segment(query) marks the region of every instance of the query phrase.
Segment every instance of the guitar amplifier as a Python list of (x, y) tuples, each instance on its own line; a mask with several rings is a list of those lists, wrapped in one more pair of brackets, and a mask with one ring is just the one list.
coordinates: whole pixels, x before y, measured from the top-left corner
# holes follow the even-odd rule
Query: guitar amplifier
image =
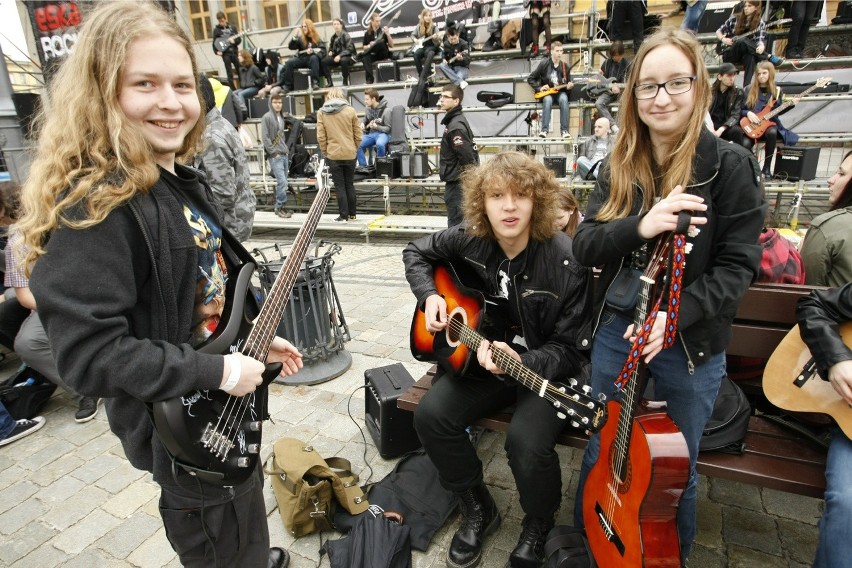
[(777, 150), (774, 169), (774, 176), (791, 181), (807, 180), (813, 180), (816, 176), (816, 170), (820, 151), (820, 147), (796, 147), (783, 147)]
[(562, 178), (566, 176), (566, 157), (562, 156), (545, 156), (543, 159), (544, 165), (552, 171), (557, 178)]
[(390, 156), (376, 158), (376, 176), (380, 178), (385, 175), (392, 179), (395, 178), (399, 178), (401, 173), (401, 157), (398, 153)]
[(376, 73), (378, 82), (393, 82), (400, 81), (400, 74), (399, 63), (395, 60), (391, 60), (387, 61), (381, 61), (376, 64)]
[(387, 460), (419, 448), (421, 444), (413, 425), (413, 413), (397, 408), (397, 399), (410, 387), (414, 384), (414, 380), (401, 363), (396, 363), (392, 365), (366, 370), (364, 375), (366, 388), (365, 397), (365, 420), (367, 428), (377, 447), (380, 455)]
[(317, 125), (314, 123), (308, 123), (302, 122), (302, 131), (301, 135), (302, 139), (302, 143), (305, 145), (318, 145)]
[(269, 111), (269, 100), (266, 98), (252, 98), (248, 100), (248, 118), (255, 119), (261, 119), (265, 113)]
[(725, 2), (713, 2), (708, 4), (699, 22), (697, 31), (699, 34), (704, 33), (715, 33), (725, 22), (731, 15), (734, 7), (739, 2), (733, 1), (727, 1)]
[(308, 90), (310, 83), (311, 79), (310, 74), (310, 69), (306, 68), (296, 69), (294, 75), (294, 91), (304, 91)]
[(427, 153), (416, 149), (408, 153), (401, 154), (401, 177), (406, 178), (410, 178), (421, 179), (429, 176), (430, 171)]

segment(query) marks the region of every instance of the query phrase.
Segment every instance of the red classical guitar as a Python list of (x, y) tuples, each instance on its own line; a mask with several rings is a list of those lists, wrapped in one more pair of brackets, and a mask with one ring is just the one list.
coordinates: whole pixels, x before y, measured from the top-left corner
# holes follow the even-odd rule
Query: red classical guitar
[[(452, 266), (437, 265), (434, 270), (433, 277), (437, 291), (447, 302), (448, 327), (443, 331), (432, 335), (426, 329), (425, 313), (417, 307), (411, 325), (411, 349), (415, 358), (422, 361), (436, 361), (451, 375), (460, 377), (473, 365), (479, 366), (474, 354), (483, 340), (487, 338), (478, 330), (483, 330), (490, 335), (496, 335), (503, 326), (500, 318), (486, 317), (484, 295), (475, 288), (464, 286)], [(599, 431), (606, 420), (606, 406), (599, 400), (590, 396), (588, 387), (576, 388), (578, 382), (574, 379), (569, 379), (569, 384), (549, 381), (522, 364), (501, 349), (492, 348), (495, 363), (522, 386), (535, 392), (550, 402), (561, 419), (570, 419), (571, 426), (593, 432)], [(465, 275), (469, 283), (473, 275)]]
[[(646, 367), (640, 358), (624, 388), (622, 401), (609, 401), (608, 406), (609, 419), (600, 433), (600, 453), (585, 482), (583, 496), (583, 515), (589, 546), (599, 567), (680, 567), (680, 551), (676, 519), (677, 506), (688, 479), (689, 457), (685, 439), (664, 409), (640, 408), (640, 398), (646, 380)], [(636, 330), (640, 330), (659, 293), (657, 285), (665, 274), (665, 262), (671, 246), (671, 234), (660, 238), (642, 278), (643, 283), (634, 320)]]

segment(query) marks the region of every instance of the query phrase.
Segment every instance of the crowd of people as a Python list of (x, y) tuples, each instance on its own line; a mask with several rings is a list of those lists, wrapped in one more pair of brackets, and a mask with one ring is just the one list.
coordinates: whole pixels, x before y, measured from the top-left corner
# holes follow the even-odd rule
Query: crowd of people
[[(444, 488), (458, 496), (462, 521), (449, 544), (446, 561), (451, 568), (472, 568), (481, 562), (484, 543), (501, 526), (500, 510), (483, 479), (483, 467), (467, 430), (479, 419), (513, 404), (515, 408), (504, 446), (525, 518), (507, 565), (522, 568), (542, 565), (545, 541), (562, 503), (562, 476), (555, 440), (565, 424), (540, 394), (508, 379), (503, 356), (552, 381), (568, 375), (583, 377), (593, 394), (625, 403), (623, 384), (613, 383), (638, 343), (657, 399), (663, 401), (688, 450), (687, 481), (675, 510), (679, 561), (685, 566), (696, 534), (698, 443), (725, 373), (725, 350), (738, 304), (761, 268), (760, 236), (768, 207), (763, 190), (777, 143), (796, 144), (797, 136), (778, 121), (756, 138), (746, 135), (740, 122), (758, 123), (762, 112), (785, 103), (761, 33), (746, 47), (735, 36), (761, 29), (760, 2), (749, 2), (720, 28), (720, 41), (731, 48), (712, 83), (691, 25), (633, 36), (634, 58), (628, 61), (622, 41), (614, 42), (600, 71), (596, 121), (577, 161), (577, 175), (595, 182), (584, 212), (576, 196), (542, 162), (523, 152), (501, 152), (480, 164), (479, 148), (463, 110), (471, 51), (460, 26), (439, 32), (427, 10), (420, 14), (414, 57), (420, 82), (429, 81), (436, 67), (451, 82), (441, 88), (440, 180), (444, 181), (447, 228), (408, 243), (402, 254), (407, 279), (429, 334), (443, 333), (451, 324), (447, 298), (436, 289), (435, 266), (448, 265), (471, 275), (499, 319), (458, 382), (442, 366), (414, 414), (414, 426)], [(387, 101), (374, 86), (364, 90), (365, 116), (360, 120), (346, 93), (352, 62), (363, 63), (368, 85), (395, 42), (375, 13), (359, 50), (338, 18), (328, 47), (307, 18), (288, 46), (296, 53), (283, 64), (266, 57), (274, 72), (262, 72), (223, 13), (217, 15), (214, 50), (226, 60), (227, 86), (200, 74), (187, 33), (156, 5), (106, 3), (92, 10), (75, 49), (48, 89), (32, 171), (24, 186), (0, 185), (0, 221), (11, 228), (5, 250), (5, 294), (0, 297), (0, 342), (78, 402), (77, 423), (92, 420), (104, 399), (111, 427), (133, 467), (150, 472), (160, 489), (160, 512), (168, 539), (184, 565), (287, 566), (288, 552), (270, 545), (260, 468), (232, 488), (213, 484), (168, 452), (148, 418), (150, 404), (198, 389), (246, 398), (261, 388), (266, 363), (279, 363), (282, 376), (301, 369), (301, 354), (287, 339), (275, 337), (259, 359), (242, 352), (210, 353), (200, 349), (229, 314), (228, 278), (240, 270), (257, 205), (238, 128), (244, 119), (234, 98), (268, 97), (268, 109), (261, 119), (262, 144), (276, 181), (274, 213), (288, 219), (288, 174), (296, 126), (283, 107), (298, 69), (309, 69), (313, 89), (324, 79), (328, 90), (317, 114), (317, 138), (336, 190), (339, 224), (358, 219), (354, 178), (372, 148), (380, 159), (388, 153), (393, 117)], [(802, 245), (806, 283), (832, 287), (799, 304), (804, 336), (824, 377), (852, 404), (852, 352), (836, 333), (836, 323), (852, 319), (852, 251), (847, 244), (852, 203), (852, 151), (829, 180), (830, 211), (816, 218)], [(833, 567), (846, 562), (842, 536), (852, 497), (848, 484), (849, 438), (836, 429), (829, 454), (826, 497), (816, 567)], [(560, 108), (560, 135), (567, 139), (571, 74), (560, 41), (551, 41), (549, 1), (527, 3), (546, 39), (546, 54), (530, 73), (528, 83), (542, 98), (542, 137), (548, 134), (554, 102)], [(692, 248), (673, 301), (642, 323), (636, 315), (656, 308), (635, 292), (658, 242), (672, 232), (682, 236)], [(609, 441), (594, 433), (584, 454), (574, 504), (574, 525), (580, 529), (597, 517), (585, 493)], [(0, 447), (35, 432), (46, 423), (43, 417), (14, 420), (0, 404)], [(642, 16), (623, 2), (614, 2), (615, 27)], [(69, 128), (58, 106), (87, 118)], [(751, 150), (756, 139), (766, 144), (762, 167)], [(744, 88), (737, 87), (735, 62), (745, 65)], [(91, 290), (105, 276), (126, 284)], [(343, 86), (331, 86), (334, 66), (341, 67)], [(204, 515), (220, 520), (212, 535)], [(246, 311), (258, 308), (246, 292)], [(89, 72), (92, 60), (104, 73)], [(618, 118), (609, 108), (618, 99)]]

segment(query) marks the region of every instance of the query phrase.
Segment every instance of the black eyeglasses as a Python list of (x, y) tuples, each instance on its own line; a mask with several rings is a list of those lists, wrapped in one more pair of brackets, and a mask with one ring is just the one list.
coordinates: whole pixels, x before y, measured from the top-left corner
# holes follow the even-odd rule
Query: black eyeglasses
[(666, 82), (657, 84), (653, 83), (644, 84), (640, 84), (633, 87), (634, 95), (637, 100), (653, 99), (658, 95), (660, 88), (664, 88), (669, 95), (676, 95), (685, 93), (691, 90), (693, 82), (698, 78), (695, 76), (681, 77), (672, 79)]

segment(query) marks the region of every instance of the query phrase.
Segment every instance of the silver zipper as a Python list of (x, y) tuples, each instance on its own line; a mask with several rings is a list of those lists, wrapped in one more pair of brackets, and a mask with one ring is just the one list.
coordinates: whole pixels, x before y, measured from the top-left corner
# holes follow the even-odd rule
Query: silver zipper
[(694, 363), (691, 358), (688, 350), (686, 347), (686, 343), (683, 336), (681, 331), (678, 331), (678, 335), (680, 338), (685, 354), (687, 358), (687, 365), (688, 373), (690, 376), (694, 375), (695, 367)]
[(526, 289), (521, 295), (522, 299), (536, 294), (546, 294), (552, 296), (555, 300), (559, 300), (559, 295), (551, 291), (547, 290)]

